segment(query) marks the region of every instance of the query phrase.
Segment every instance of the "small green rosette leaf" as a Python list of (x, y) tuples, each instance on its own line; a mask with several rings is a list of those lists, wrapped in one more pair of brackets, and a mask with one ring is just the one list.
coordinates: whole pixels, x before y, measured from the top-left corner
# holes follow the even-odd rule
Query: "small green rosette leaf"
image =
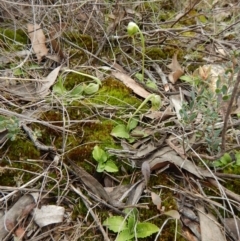
[(136, 229), (137, 237), (140, 238), (144, 238), (149, 236), (159, 231), (159, 228), (155, 225), (151, 223), (145, 222), (141, 223), (138, 223)]
[(96, 145), (94, 148), (92, 153), (93, 157), (97, 162), (102, 163), (106, 162), (108, 157), (107, 153), (98, 146)]
[(122, 231), (127, 229), (127, 223), (125, 219), (123, 218), (125, 217), (119, 216), (114, 216), (107, 218), (103, 223), (103, 225), (108, 227), (108, 229), (116, 233), (118, 233)]
[(111, 133), (112, 136), (120, 138), (124, 138), (128, 139), (130, 137), (129, 132), (127, 129), (126, 125), (122, 124), (120, 124), (115, 127), (113, 129)]

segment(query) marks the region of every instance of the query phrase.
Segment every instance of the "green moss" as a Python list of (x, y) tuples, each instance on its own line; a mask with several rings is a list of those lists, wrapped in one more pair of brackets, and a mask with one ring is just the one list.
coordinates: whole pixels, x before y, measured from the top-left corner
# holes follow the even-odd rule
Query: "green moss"
[(75, 66), (79, 66), (87, 61), (90, 55), (83, 50), (86, 50), (93, 53), (97, 51), (98, 44), (96, 41), (95, 42), (91, 36), (82, 34), (81, 33), (77, 31), (72, 31), (74, 32), (67, 32), (63, 33), (63, 35), (67, 40), (73, 44), (73, 45), (65, 41), (64, 43), (65, 47), (66, 48), (70, 49), (69, 52), (69, 66), (70, 68), (74, 68)]
[(40, 157), (40, 153), (33, 144), (30, 140), (26, 140), (25, 138), (20, 138), (20, 137), (13, 141), (8, 141), (6, 145), (1, 149), (1, 154), (3, 154), (3, 153), (8, 156), (10, 160), (20, 160), (33, 159), (37, 159)]
[[(91, 81), (94, 81), (88, 77), (84, 76), (83, 75), (70, 72), (71, 73), (68, 73), (64, 81), (64, 86), (65, 86), (67, 90), (71, 90), (72, 89), (77, 85), (81, 83), (85, 83), (89, 81), (93, 82)], [(81, 70), (75, 70), (81, 72), (83, 71)], [(86, 73), (88, 74), (92, 75), (91, 74), (91, 73)], [(83, 72), (85, 73), (87, 72)]]
[(9, 161), (9, 156), (1, 163), (1, 167), (5, 168), (0, 177), (1, 183), (1, 185), (12, 186), (20, 185), (29, 181), (35, 177), (37, 176), (32, 173), (38, 173), (42, 171), (41, 167), (35, 163), (33, 163), (29, 160), (19, 161), (13, 160)]
[(86, 62), (88, 58), (88, 55), (81, 50), (77, 49), (74, 49), (74, 48), (69, 51), (69, 68), (75, 68), (75, 66), (79, 66)]
[(1, 46), (5, 48), (7, 50), (13, 49), (16, 50), (20, 50), (24, 48), (28, 41), (28, 37), (24, 31), (20, 29), (16, 30), (12, 29), (4, 29), (0, 28), (0, 42), (2, 43)]
[(96, 41), (95, 42), (91, 36), (82, 34), (78, 32), (66, 32), (65, 34), (64, 32), (64, 37), (65, 37), (71, 42), (82, 48), (87, 50), (91, 52), (95, 52), (97, 49), (98, 45)]
[(162, 50), (162, 48), (156, 47), (147, 47), (146, 50), (146, 54), (149, 58), (153, 60), (157, 60), (166, 59), (167, 57), (167, 53)]
[(137, 98), (136, 98), (130, 89), (125, 86), (122, 82), (117, 80), (113, 78), (107, 78), (107, 79), (103, 81), (103, 85), (102, 86), (98, 92), (94, 97), (89, 100), (93, 102), (94, 103), (99, 104), (103, 104), (106, 106), (110, 106), (125, 107), (130, 111), (132, 107), (136, 107), (142, 102)]

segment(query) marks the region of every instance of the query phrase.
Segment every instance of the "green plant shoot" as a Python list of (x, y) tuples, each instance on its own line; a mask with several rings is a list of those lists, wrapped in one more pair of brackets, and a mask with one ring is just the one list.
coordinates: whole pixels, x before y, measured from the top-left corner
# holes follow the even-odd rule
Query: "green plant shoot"
[(117, 172), (118, 170), (118, 168), (114, 162), (110, 157), (107, 152), (106, 152), (98, 146), (96, 145), (93, 150), (92, 154), (94, 159), (98, 162), (97, 171), (97, 172), (101, 172), (105, 171), (110, 172)]
[(139, 28), (137, 24), (133, 22), (129, 22), (128, 26), (127, 27), (127, 31), (129, 36), (131, 36), (134, 40), (134, 35), (137, 33), (141, 34), (140, 35), (142, 47), (142, 77), (144, 80), (144, 73), (145, 57), (145, 40), (142, 32)]
[(160, 108), (161, 104), (161, 99), (159, 95), (154, 94), (150, 94), (141, 104), (138, 108), (129, 119), (127, 125), (121, 124), (117, 125), (112, 131), (111, 134), (112, 135), (119, 138), (124, 138), (129, 139), (130, 137), (130, 131), (137, 127), (138, 121), (135, 117), (136, 115), (145, 104), (149, 101), (151, 101), (152, 106), (152, 110), (157, 110)]
[(159, 228), (155, 225), (149, 222), (140, 222), (138, 221), (138, 217), (136, 214), (136, 209), (133, 209), (127, 217), (117, 216), (113, 216), (106, 219), (103, 223), (103, 225), (108, 227), (108, 229), (118, 234), (117, 239), (116, 237), (115, 241), (126, 241), (133, 240), (133, 238), (145, 238), (159, 231)]

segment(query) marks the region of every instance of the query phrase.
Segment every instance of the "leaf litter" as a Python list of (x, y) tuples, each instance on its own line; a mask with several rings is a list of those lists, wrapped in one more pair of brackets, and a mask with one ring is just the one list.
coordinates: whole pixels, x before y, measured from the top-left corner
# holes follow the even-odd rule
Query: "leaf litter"
[[(228, 180), (217, 173), (225, 169), (217, 169), (208, 161), (225, 154), (221, 151), (221, 140), (214, 146), (215, 140), (219, 139), (219, 126), (223, 126), (226, 111), (230, 110), (232, 123), (237, 122), (239, 102), (237, 96), (233, 106), (226, 98), (232, 93), (232, 83), (236, 82), (237, 56), (237, 44), (231, 39), (238, 39), (238, 25), (234, 21), (234, 1), (206, 1), (199, 1), (174, 14), (175, 18), (160, 21), (157, 25), (142, 25), (146, 45), (151, 48), (152, 36), (156, 37), (157, 43), (169, 56), (157, 57), (146, 51), (145, 74), (152, 82), (140, 82), (133, 77), (141, 71), (138, 45), (133, 46), (131, 40), (126, 37), (127, 18), (152, 22), (156, 13), (143, 15), (155, 8), (154, 4), (149, 9), (141, 3), (123, 6), (120, 2), (110, 6), (103, 3), (98, 6), (86, 1), (75, 11), (72, 4), (51, 6), (50, 8), (72, 6), (71, 11), (66, 11), (66, 16), (73, 22), (69, 25), (59, 19), (59, 23), (54, 23), (58, 16), (45, 15), (39, 4), (34, 7), (43, 13), (42, 18), (33, 21), (31, 11), (14, 9), (1, 3), (4, 15), (22, 21), (22, 15), (27, 14), (23, 26), (17, 23), (18, 27), (27, 26), (27, 32), (34, 54), (26, 49), (27, 44), (22, 44), (23, 50), (6, 51), (6, 46), (10, 47), (9, 36), (1, 43), (2, 53), (0, 60), (2, 66), (1, 79), (1, 115), (9, 119), (8, 124), (1, 126), (1, 144), (4, 148), (10, 141), (9, 135), (13, 131), (14, 117), (20, 118), (18, 127), (25, 132), (33, 144), (47, 156), (38, 160), (30, 159), (36, 166), (45, 163), (42, 168), (57, 179), (44, 178), (40, 188), (33, 181), (21, 186), (21, 193), (17, 191), (22, 180), (17, 180), (15, 187), (1, 187), (8, 194), (1, 196), (1, 201), (7, 212), (0, 220), (1, 239), (10, 239), (12, 235), (22, 240), (29, 233), (28, 222), (35, 210), (34, 224), (44, 235), (44, 229), (50, 224), (57, 228), (48, 235), (60, 240), (56, 230), (62, 225), (63, 229), (76, 227), (75, 219), (81, 220), (80, 229), (88, 218), (83, 219), (81, 214), (74, 219), (72, 215), (79, 205), (78, 201), (83, 200), (100, 233), (95, 235), (109, 241), (112, 234), (106, 232), (99, 218), (103, 206), (113, 215), (117, 213), (124, 216), (123, 209), (137, 207), (139, 211), (155, 207), (158, 217), (152, 220), (165, 230), (162, 217), (167, 215), (171, 219), (182, 220), (182, 229), (177, 231), (183, 234), (185, 240), (239, 240), (239, 223), (237, 215), (239, 195), (228, 188)], [(117, 157), (117, 163), (121, 170), (121, 175), (109, 175), (110, 187), (105, 188), (100, 178), (75, 163), (76, 160), (66, 160), (70, 148), (63, 137), (79, 131), (77, 127), (69, 130), (70, 123), (68, 109), (73, 102), (54, 95), (52, 88), (56, 81), (65, 77), (59, 75), (61, 68), (72, 66), (78, 71), (85, 61), (86, 69), (97, 68), (103, 82), (106, 76), (119, 80), (130, 90), (129, 95), (135, 95), (143, 101), (153, 93), (161, 96), (162, 104), (160, 109), (153, 111), (149, 105), (138, 113), (138, 126), (129, 131), (125, 124), (137, 108), (131, 104), (114, 121), (121, 119), (121, 123), (126, 129), (127, 135), (121, 135), (122, 150), (108, 148), (110, 153)], [(74, 25), (101, 45), (96, 53), (90, 53), (93, 43), (74, 49), (78, 44), (67, 46), (66, 37)], [(60, 205), (39, 205), (56, 188), (49, 189), (44, 185), (51, 180), (57, 180), (57, 195), (55, 199), (57, 204), (70, 199), (67, 193), (71, 192), (78, 197), (69, 202), (66, 209)], [(232, 143), (228, 143), (228, 149), (222, 149), (234, 156), (238, 155), (237, 128), (233, 125), (224, 133), (237, 147), (232, 148)], [(40, 143), (37, 131), (33, 129), (35, 124), (47, 126), (52, 139), (52, 143)], [(62, 121), (50, 122), (41, 120), (43, 114), (48, 113), (50, 107), (55, 113), (62, 113)], [(66, 240), (76, 240), (84, 237), (74, 229), (71, 235), (61, 231)], [(2, 159), (10, 165), (1, 168), (1, 176), (9, 169), (15, 170), (10, 164), (16, 161), (5, 157), (5, 152)], [(39, 199), (34, 201), (30, 195), (22, 195), (37, 187), (40, 194)], [(101, 108), (108, 108), (105, 102), (100, 107), (96, 105), (90, 112), (101, 116)], [(61, 132), (62, 146), (54, 147), (54, 141), (58, 137)], [(198, 104), (204, 109), (208, 104), (208, 109), (199, 113), (193, 119)], [(59, 185), (66, 178), (72, 190), (68, 191), (68, 184), (64, 187)], [(112, 52), (103, 58), (106, 44)], [(213, 26), (212, 19), (222, 22), (222, 26)], [(220, 14), (211, 15), (212, 11), (218, 12), (220, 8), (227, 8)], [(210, 15), (205, 17), (205, 5), (209, 6)], [(211, 111), (213, 120), (206, 120), (207, 113)], [(164, 199), (170, 200), (171, 205), (163, 205)], [(106, 15), (103, 6), (113, 12)], [(197, 21), (188, 26), (189, 18)], [(89, 99), (80, 97), (84, 102), (85, 107)], [(228, 214), (222, 218), (222, 212), (218, 213), (218, 209)], [(106, 19), (114, 19), (113, 23), (106, 23)], [(220, 66), (221, 71), (214, 72), (216, 66)], [(115, 56), (114, 49), (117, 45), (119, 51)], [(84, 194), (75, 186), (80, 184)], [(73, 56), (78, 54), (76, 62), (72, 61)], [(214, 110), (214, 99), (219, 100)], [(164, 47), (176, 46), (170, 51)], [(220, 80), (229, 80), (226, 86)], [(212, 35), (211, 28), (219, 32)], [(152, 189), (161, 189), (161, 195), (157, 195), (158, 191)], [(211, 93), (204, 92), (204, 88), (210, 89)], [(208, 50), (203, 54), (202, 45)], [(85, 53), (89, 61), (82, 59)], [(209, 196), (204, 193), (205, 189), (209, 190)], [(33, 63), (37, 65), (33, 74)], [(42, 24), (28, 24), (36, 21)], [(156, 47), (154, 53), (161, 52)], [(205, 97), (211, 104), (204, 102)], [(40, 17), (34, 13), (34, 19)], [(13, 38), (16, 44), (20, 41)], [(114, 110), (120, 108), (113, 105)], [(5, 118), (1, 123), (7, 123)], [(169, 189), (172, 194), (166, 193)]]

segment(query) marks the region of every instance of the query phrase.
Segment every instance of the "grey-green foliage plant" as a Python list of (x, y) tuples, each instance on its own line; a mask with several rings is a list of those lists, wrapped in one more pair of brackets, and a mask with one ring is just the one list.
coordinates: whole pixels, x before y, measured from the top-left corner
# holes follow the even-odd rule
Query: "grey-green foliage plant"
[(101, 172), (105, 171), (110, 172), (117, 172), (118, 170), (118, 168), (112, 158), (112, 156), (111, 156), (97, 145), (96, 145), (93, 150), (92, 154), (94, 159), (98, 162), (97, 171), (97, 172)]
[(2, 131), (6, 129), (8, 132), (7, 137), (11, 139), (10, 140), (14, 141), (19, 133), (20, 131), (20, 127), (19, 120), (15, 117), (10, 117), (0, 116), (0, 131)]
[[(180, 78), (192, 84), (195, 89), (197, 89), (198, 94), (196, 96), (194, 91), (192, 91), (189, 103), (183, 104), (180, 114), (182, 118), (182, 121), (185, 127), (188, 126), (193, 130), (191, 131), (197, 130), (197, 135), (199, 140), (206, 142), (208, 152), (213, 155), (220, 150), (221, 138), (220, 134), (222, 130), (221, 128), (217, 128), (216, 123), (222, 121), (219, 113), (225, 101), (229, 100), (230, 96), (229, 91), (230, 93), (229, 87), (225, 84), (221, 83), (220, 78), (216, 83), (216, 88), (215, 92), (209, 89), (203, 82), (200, 77), (196, 77), (191, 78), (190, 76), (184, 76)], [(197, 116), (201, 116), (201, 123), (195, 126), (194, 120), (196, 120)], [(208, 78), (205, 82), (209, 81)]]
[(137, 209), (133, 208), (135, 209), (126, 209), (125, 212), (127, 214), (126, 217), (118, 216), (113, 216), (106, 219), (103, 223), (104, 226), (108, 227), (108, 229), (118, 234), (116, 239), (114, 240), (117, 241), (131, 241), (135, 240), (139, 238), (145, 238), (159, 231), (159, 228), (155, 225), (149, 222), (140, 222), (138, 219), (138, 213)]
[[(212, 155), (220, 151), (221, 138), (220, 134), (222, 129), (216, 127), (216, 123), (222, 121), (221, 117), (219, 114), (222, 109), (224, 102), (229, 100), (231, 96), (231, 85), (226, 83), (219, 77), (216, 84), (215, 92), (209, 88), (208, 83), (211, 82), (210, 67), (207, 72), (204, 80), (199, 76), (182, 76), (181, 79), (191, 84), (198, 93), (196, 98), (193, 90), (189, 104), (184, 104), (180, 112), (184, 126), (190, 126), (193, 130), (197, 130), (198, 139), (206, 142), (208, 152)], [(196, 127), (193, 121), (198, 117), (196, 116), (201, 116), (201, 123)], [(233, 70), (227, 70), (224, 75), (224, 79), (227, 79), (228, 73)]]
[[(216, 152), (220, 151), (220, 147), (221, 139), (220, 135), (221, 129), (216, 127), (216, 122), (220, 121), (218, 111), (218, 103), (215, 96), (213, 92), (206, 90), (201, 91), (197, 98), (192, 91), (191, 101), (187, 104), (183, 104), (181, 111), (180, 109), (180, 114), (182, 118), (182, 122), (185, 127), (190, 127), (192, 131), (196, 130), (198, 141), (202, 141), (206, 142), (207, 146), (207, 150), (208, 150), (210, 154), (214, 154)], [(194, 122), (198, 116), (202, 116), (199, 124), (195, 126)]]

